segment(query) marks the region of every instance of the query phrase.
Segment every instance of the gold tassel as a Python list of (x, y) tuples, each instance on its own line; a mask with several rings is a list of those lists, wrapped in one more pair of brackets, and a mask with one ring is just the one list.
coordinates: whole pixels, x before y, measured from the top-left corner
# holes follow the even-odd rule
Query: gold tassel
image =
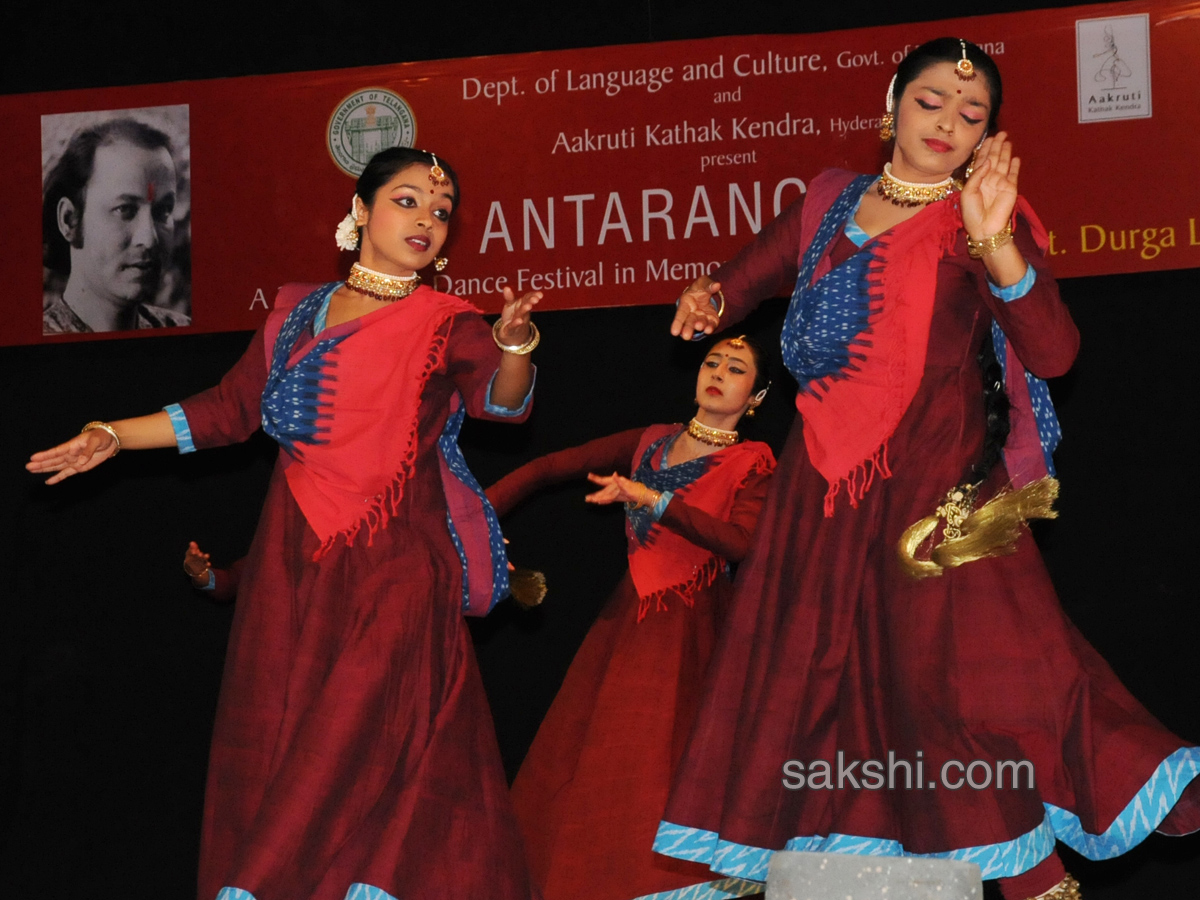
[(509, 574), (509, 586), (512, 597), (522, 608), (531, 609), (541, 604), (545, 597), (547, 592), (545, 577), (542, 572), (520, 567), (516, 567)]
[[(1016, 551), (1015, 544), (1028, 520), (1034, 518), (1054, 519), (1058, 516), (1052, 505), (1058, 495), (1059, 484), (1055, 478), (1046, 477), (1015, 491), (1002, 491), (978, 510), (970, 511), (975, 488), (958, 487), (951, 490), (935, 515), (924, 518), (905, 530), (897, 548), (902, 567), (915, 579), (941, 575), (945, 568), (956, 567), (981, 558), (1010, 554)], [(943, 533), (945, 539), (931, 549), (928, 560), (917, 559), (916, 552), (933, 533), (940, 518), (947, 518), (947, 526)]]
[(908, 574), (915, 578), (921, 578), (942, 575), (941, 566), (933, 562), (916, 558), (917, 549), (931, 536), (939, 521), (938, 515), (932, 515), (919, 520), (904, 531), (898, 546), (898, 553), (901, 564)]
[(1062, 881), (1049, 890), (1029, 900), (1082, 900), (1079, 883), (1070, 873), (1066, 873)]

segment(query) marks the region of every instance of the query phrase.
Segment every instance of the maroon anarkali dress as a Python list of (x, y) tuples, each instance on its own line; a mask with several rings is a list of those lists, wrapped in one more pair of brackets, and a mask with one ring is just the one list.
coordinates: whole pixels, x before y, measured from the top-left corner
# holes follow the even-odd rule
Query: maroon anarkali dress
[[(199, 887), (200, 900), (383, 900), (419, 897), (528, 899), (532, 892), (488, 708), (462, 610), (463, 568), (447, 527), (447, 502), (439, 470), (438, 445), (457, 392), (471, 415), (499, 418), (484, 407), (499, 355), (487, 325), (475, 314), (460, 314), (438, 327), (445, 346), (419, 397), (415, 459), (401, 501), (384, 524), (349, 544), (340, 539), (316, 561), (320, 543), (277, 466), (240, 582), (213, 737), (205, 804)], [(245, 354), (219, 386), (182, 403), (197, 449), (241, 441), (261, 426), (260, 400), (268, 372), (261, 329)], [(361, 332), (344, 340), (343, 365), (375, 365), (370, 354), (355, 356), (355, 339), (376, 325), (364, 318)], [(407, 315), (401, 300), (387, 315)]]
[[(514, 804), (529, 853), (531, 871), (546, 900), (628, 900), (714, 880), (707, 867), (656, 855), (651, 847), (674, 770), (693, 722), (701, 683), (731, 584), (722, 571), (690, 593), (690, 603), (673, 590), (657, 600), (644, 601), (627, 570), (578, 651), (513, 784)], [(731, 453), (757, 458), (757, 471), (749, 470), (742, 482), (729, 484), (733, 495), (727, 516), (715, 516), (689, 503), (685, 488), (665, 508), (658, 527), (668, 529), (723, 562), (738, 562), (747, 551), (769, 482), (773, 458), (764, 444), (750, 442), (703, 457), (714, 469)], [(628, 472), (639, 464), (637, 449), (648, 432), (637, 428), (537, 459), (511, 473), (487, 491), (498, 512), (504, 513), (537, 488), (591, 473)], [(759, 889), (745, 881), (721, 878), (722, 896), (736, 897)], [(650, 464), (662, 468), (661, 449)], [(661, 425), (650, 432), (678, 433)]]
[[(1200, 750), (1171, 734), (1140, 706), (1063, 613), (1032, 536), (1022, 535), (1013, 555), (983, 559), (920, 581), (905, 574), (897, 560), (897, 544), (904, 529), (929, 514), (980, 458), (986, 429), (978, 352), (995, 318), (1027, 369), (1045, 378), (1065, 373), (1076, 353), (1078, 335), (1023, 221), (1016, 240), (1038, 275), (1027, 295), (1006, 303), (989, 292), (982, 263), (969, 259), (961, 229), (952, 251), (936, 264), (936, 288), (922, 379), (886, 448), (890, 477), (877, 476), (853, 508), (842, 493), (826, 518), (824, 504), (829, 484), (809, 458), (799, 416), (780, 458), (751, 552), (742, 566), (727, 622), (714, 653), (701, 706), (657, 837), (657, 851), (708, 864), (717, 872), (764, 880), (772, 851), (785, 849), (892, 855), (927, 854), (977, 862), (985, 879), (1020, 875), (1053, 852), (1056, 838), (1095, 859), (1118, 855), (1156, 829), (1177, 834), (1200, 827), (1194, 778), (1200, 767)], [(798, 276), (803, 203), (796, 203), (715, 275), (728, 302), (722, 325), (735, 323), (762, 298), (790, 294)], [(839, 228), (828, 252), (835, 267), (860, 250)], [(998, 464), (979, 492), (985, 501), (1008, 482), (1009, 474)], [(1031, 763), (1032, 784), (1009, 768), (1001, 789), (995, 779), (1003, 761)], [(863, 765), (881, 763), (885, 784), (868, 786)]]

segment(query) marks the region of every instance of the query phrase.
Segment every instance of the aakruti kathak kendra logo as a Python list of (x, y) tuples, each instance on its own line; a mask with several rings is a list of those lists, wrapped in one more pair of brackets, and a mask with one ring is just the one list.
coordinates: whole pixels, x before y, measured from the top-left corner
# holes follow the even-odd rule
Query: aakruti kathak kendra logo
[(1136, 15), (1080, 20), (1076, 21), (1079, 118), (1080, 123), (1152, 117), (1150, 60), (1149, 15)]
[(380, 88), (369, 88), (357, 91), (344, 99), (330, 117), (327, 134), (327, 145), (334, 162), (348, 175), (355, 177), (361, 174), (369, 160), (379, 151), (396, 146), (413, 147), (416, 135), (416, 121), (411, 108), (404, 99), (392, 91)]

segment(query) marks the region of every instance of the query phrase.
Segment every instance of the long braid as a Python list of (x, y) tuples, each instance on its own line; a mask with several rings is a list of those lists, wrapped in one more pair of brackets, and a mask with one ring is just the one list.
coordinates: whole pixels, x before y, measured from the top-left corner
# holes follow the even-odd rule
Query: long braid
[(1011, 405), (1003, 385), (1003, 374), (989, 329), (976, 359), (981, 369), (984, 386), (984, 405), (986, 417), (986, 432), (982, 457), (971, 469), (969, 483), (976, 484), (982, 482), (1000, 460), (1010, 431), (1009, 413)]

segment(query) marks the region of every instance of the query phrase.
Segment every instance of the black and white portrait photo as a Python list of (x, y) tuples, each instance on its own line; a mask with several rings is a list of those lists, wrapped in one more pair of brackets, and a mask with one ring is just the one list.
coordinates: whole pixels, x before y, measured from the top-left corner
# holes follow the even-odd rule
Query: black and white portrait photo
[(43, 229), (43, 334), (96, 333), (183, 326), (191, 324), (190, 205), (190, 159), (188, 105), (42, 115)]

